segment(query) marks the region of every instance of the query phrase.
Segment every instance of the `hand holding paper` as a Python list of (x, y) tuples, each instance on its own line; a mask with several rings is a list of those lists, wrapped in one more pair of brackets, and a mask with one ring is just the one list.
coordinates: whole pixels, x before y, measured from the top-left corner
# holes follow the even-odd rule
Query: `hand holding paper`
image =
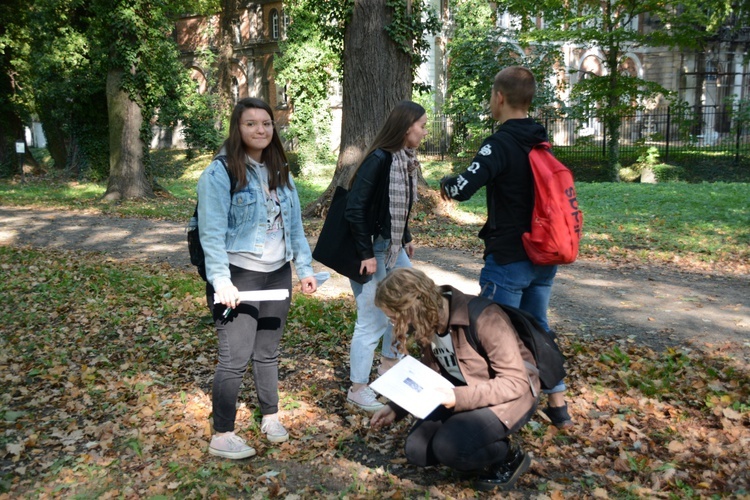
[[(450, 398), (445, 391), (452, 392), (453, 384), (438, 373), (423, 364), (411, 356), (406, 356), (369, 386), (413, 415), (419, 418), (424, 418), (444, 402), (449, 402)], [(455, 397), (452, 402), (455, 404)]]

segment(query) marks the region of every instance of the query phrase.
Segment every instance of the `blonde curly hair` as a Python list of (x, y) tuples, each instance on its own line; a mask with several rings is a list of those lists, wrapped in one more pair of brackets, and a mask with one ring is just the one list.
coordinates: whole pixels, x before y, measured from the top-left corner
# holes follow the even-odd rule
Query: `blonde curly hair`
[(438, 287), (424, 272), (410, 268), (398, 268), (391, 272), (378, 284), (375, 297), (375, 305), (384, 311), (390, 318), (393, 324), (393, 342), (403, 354), (408, 354), (407, 335), (411, 333), (415, 341), (424, 346), (429, 345), (440, 324), (440, 311), (443, 306), (443, 297)]

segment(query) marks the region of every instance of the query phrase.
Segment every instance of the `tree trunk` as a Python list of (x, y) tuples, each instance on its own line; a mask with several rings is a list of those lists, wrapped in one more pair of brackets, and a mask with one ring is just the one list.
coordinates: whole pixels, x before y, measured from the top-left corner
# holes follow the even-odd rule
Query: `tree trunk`
[(621, 119), (619, 113), (620, 105), (618, 91), (618, 64), (620, 52), (619, 48), (613, 43), (609, 55), (607, 65), (609, 69), (608, 84), (609, 82), (609, 108), (606, 112), (605, 124), (607, 128), (607, 144), (608, 160), (607, 165), (611, 182), (619, 182), (620, 158), (620, 135)]
[[(216, 63), (217, 71), (217, 83), (219, 98), (219, 109), (225, 110), (228, 115), (235, 104), (232, 93), (232, 63), (235, 57), (233, 43), (233, 33), (232, 22), (236, 15), (236, 10), (237, 4), (236, 0), (221, 0), (222, 9), (220, 13), (219, 26), (217, 35), (218, 55)], [(263, 97), (258, 95), (252, 97)]]
[(60, 170), (65, 169), (67, 162), (68, 154), (65, 135), (61, 128), (57, 125), (57, 121), (53, 118), (51, 113), (40, 111), (40, 118), (43, 127), (44, 133), (47, 143), (47, 148), (53, 161), (53, 167)]
[(321, 216), (327, 209), (336, 186), (347, 185), (353, 169), (363, 160), (362, 156), (373, 140), (390, 112), (399, 101), (412, 98), (412, 84), (411, 57), (397, 46), (385, 31), (385, 27), (391, 22), (393, 11), (386, 7), (386, 0), (355, 0), (351, 19), (346, 29), (344, 42), (342, 126), (340, 151), (333, 179), (323, 194), (305, 209), (304, 216)]
[(110, 143), (110, 173), (107, 190), (102, 198), (107, 201), (114, 201), (133, 198), (154, 198), (152, 188), (145, 175), (145, 166), (143, 160), (145, 146), (140, 135), (140, 130), (143, 120), (141, 107), (121, 88), (122, 70), (109, 70), (107, 77), (107, 90), (108, 120)]

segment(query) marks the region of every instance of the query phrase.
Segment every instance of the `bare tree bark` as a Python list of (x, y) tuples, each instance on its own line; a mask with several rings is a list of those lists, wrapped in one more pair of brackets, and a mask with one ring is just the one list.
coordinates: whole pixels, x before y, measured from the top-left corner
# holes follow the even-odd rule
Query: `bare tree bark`
[(227, 114), (230, 113), (234, 103), (232, 97), (232, 75), (231, 71), (234, 58), (233, 35), (232, 21), (236, 17), (237, 7), (237, 0), (221, 0), (222, 7), (219, 20), (219, 31), (217, 34), (218, 57), (216, 62), (218, 94), (220, 98), (219, 105), (221, 109), (226, 109)]
[(411, 56), (396, 45), (384, 29), (392, 20), (392, 9), (386, 7), (386, 0), (355, 0), (351, 19), (346, 30), (344, 42), (342, 131), (340, 151), (334, 176), (325, 192), (305, 209), (304, 216), (321, 216), (327, 209), (336, 186), (347, 184), (353, 169), (362, 159), (362, 155), (369, 146), (390, 112), (400, 100), (412, 98)]
[(121, 87), (123, 71), (119, 70), (109, 70), (107, 77), (106, 93), (107, 97), (110, 147), (110, 172), (108, 186), (103, 198), (107, 201), (115, 201), (133, 198), (153, 198), (154, 194), (151, 186), (146, 177), (143, 158), (145, 146), (140, 135), (140, 130), (143, 120), (142, 111), (138, 103), (132, 100), (128, 94)]
[(39, 113), (47, 143), (47, 148), (53, 161), (54, 168), (61, 170), (65, 168), (67, 162), (68, 154), (65, 134), (58, 125), (58, 120), (55, 120), (52, 115), (48, 110), (40, 110)]

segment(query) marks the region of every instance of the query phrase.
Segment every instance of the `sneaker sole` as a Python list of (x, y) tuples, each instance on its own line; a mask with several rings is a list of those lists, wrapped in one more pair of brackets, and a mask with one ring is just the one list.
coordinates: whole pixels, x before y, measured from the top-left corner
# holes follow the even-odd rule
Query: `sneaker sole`
[(235, 460), (249, 458), (256, 455), (256, 451), (254, 448), (241, 452), (234, 452), (218, 450), (213, 448), (209, 447), (209, 454), (211, 455)]
[(347, 404), (351, 405), (357, 409), (372, 413), (376, 412), (385, 406), (384, 404), (380, 403), (377, 405), (363, 405), (352, 400), (347, 397)]
[(281, 443), (285, 442), (289, 440), (289, 435), (287, 432), (287, 434), (280, 436), (274, 436), (266, 434), (266, 438), (269, 442), (274, 443)]
[(474, 485), (474, 488), (479, 490), (486, 491), (497, 489), (504, 491), (512, 489), (522, 474), (523, 474), (529, 469), (531, 462), (531, 456), (524, 452), (524, 458), (522, 462), (511, 477), (508, 482), (501, 484), (495, 484), (476, 481)]

